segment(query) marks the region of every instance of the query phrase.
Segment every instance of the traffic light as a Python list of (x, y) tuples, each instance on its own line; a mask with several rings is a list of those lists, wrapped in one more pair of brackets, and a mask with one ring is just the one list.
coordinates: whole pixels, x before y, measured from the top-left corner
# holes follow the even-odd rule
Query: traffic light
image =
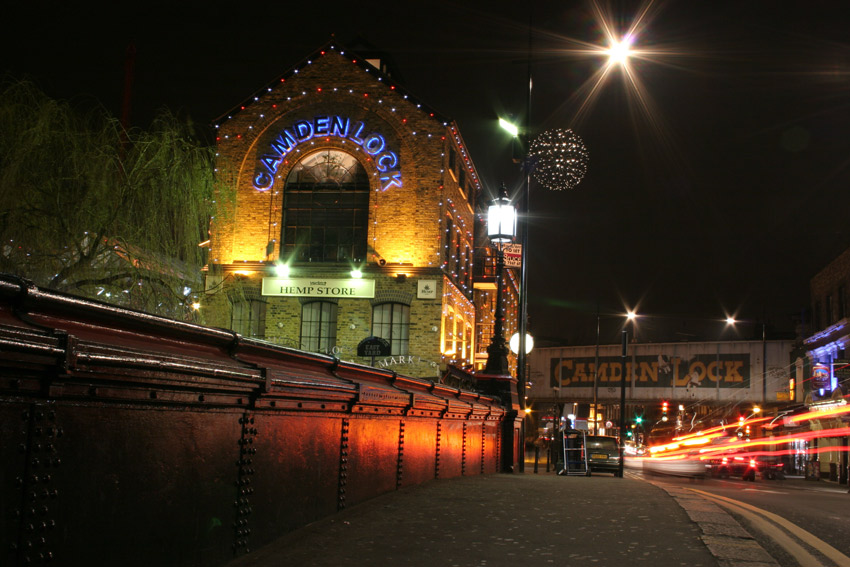
[(669, 405), (667, 401), (663, 401), (662, 404), (662, 421), (667, 421), (668, 417), (668, 405)]

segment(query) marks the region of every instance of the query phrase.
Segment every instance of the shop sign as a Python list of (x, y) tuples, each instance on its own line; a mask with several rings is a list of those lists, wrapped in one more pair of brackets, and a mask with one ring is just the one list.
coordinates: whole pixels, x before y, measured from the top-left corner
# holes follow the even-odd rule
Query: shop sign
[(522, 256), (522, 244), (507, 244), (503, 247), (504, 259), (504, 266), (510, 268), (521, 268)]
[(812, 388), (816, 390), (822, 390), (827, 388), (830, 384), (830, 368), (827, 364), (818, 363), (813, 365), (812, 372)]
[[(626, 378), (634, 377), (634, 387), (639, 388), (649, 387), (722, 388), (745, 388), (750, 386), (750, 354), (699, 354), (687, 359), (675, 356), (637, 356), (629, 358), (626, 364)], [(567, 387), (594, 387), (595, 357), (583, 357), (581, 358), (552, 358), (550, 362), (550, 384), (552, 388)], [(622, 365), (622, 357), (599, 357), (598, 386), (619, 386), (621, 381)]]
[(437, 280), (419, 280), (417, 290), (417, 299), (436, 299), (437, 295)]
[(288, 278), (265, 277), (262, 282), (262, 296), (310, 297), (333, 298), (375, 298), (375, 280), (368, 279)]
[(253, 185), (256, 190), (265, 192), (272, 188), (278, 170), (285, 157), (297, 146), (314, 138), (336, 137), (355, 143), (369, 155), (377, 170), (381, 190), (385, 191), (392, 187), (402, 187), (402, 180), (398, 154), (388, 148), (384, 136), (377, 132), (371, 132), (363, 121), (352, 121), (349, 117), (334, 115), (321, 115), (309, 120), (297, 120), (290, 127), (282, 129), (269, 145), (265, 152), (259, 156), (253, 179)]

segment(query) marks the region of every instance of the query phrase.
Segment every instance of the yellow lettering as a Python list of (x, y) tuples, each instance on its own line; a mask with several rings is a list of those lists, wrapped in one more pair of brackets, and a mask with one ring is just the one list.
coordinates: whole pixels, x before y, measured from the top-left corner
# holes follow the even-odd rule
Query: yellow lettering
[(640, 362), (639, 369), (638, 382), (652, 382), (657, 383), (658, 379), (658, 363), (654, 362), (650, 363), (646, 362)]
[(586, 371), (586, 366), (583, 362), (576, 365), (576, 370), (573, 376), (573, 382), (575, 383), (588, 382), (588, 374)]
[(743, 382), (744, 380), (742, 375), (740, 371), (743, 367), (743, 361), (726, 361), (726, 371), (725, 382)]

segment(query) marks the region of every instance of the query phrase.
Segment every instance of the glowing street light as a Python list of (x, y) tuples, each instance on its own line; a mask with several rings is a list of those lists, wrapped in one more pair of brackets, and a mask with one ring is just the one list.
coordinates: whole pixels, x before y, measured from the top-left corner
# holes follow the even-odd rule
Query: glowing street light
[(608, 56), (609, 56), (608, 63), (609, 66), (616, 65), (624, 65), (627, 61), (631, 54), (631, 45), (633, 40), (632, 36), (628, 35), (617, 41), (613, 41), (607, 50)]
[(501, 196), (493, 201), (488, 210), (487, 221), (488, 240), (497, 245), (496, 285), (497, 287), (493, 335), (491, 339), (491, 344), (487, 347), (488, 357), (484, 370), (484, 374), (497, 375), (508, 375), (509, 371), (507, 358), (508, 346), (505, 340), (503, 329), (502, 291), (503, 283), (504, 259), (503, 244), (513, 241), (516, 234), (516, 210), (507, 197), (504, 185), (502, 185)]
[[(625, 411), (626, 407), (625, 402), (626, 380), (626, 366), (628, 338), (628, 332), (625, 325), (622, 331), (621, 381), (620, 404), (620, 412), (619, 429), (620, 433), (619, 464), (617, 476), (623, 479), (624, 473), (624, 433), (626, 429), (626, 424)], [(636, 312), (629, 310), (626, 314), (627, 322), (634, 321), (637, 317)]]
[(500, 117), (499, 120), (499, 126), (506, 131), (511, 134), (512, 137), (516, 138), (519, 134), (519, 130), (518, 126)]

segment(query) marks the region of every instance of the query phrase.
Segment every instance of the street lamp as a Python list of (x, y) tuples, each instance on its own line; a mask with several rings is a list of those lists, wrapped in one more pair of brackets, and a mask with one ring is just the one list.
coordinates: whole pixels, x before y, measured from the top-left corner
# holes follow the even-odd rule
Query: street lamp
[(624, 447), (626, 424), (626, 407), (625, 403), (626, 381), (626, 366), (628, 338), (628, 332), (626, 327), (630, 321), (634, 321), (638, 315), (633, 311), (628, 311), (626, 315), (627, 320), (622, 331), (622, 347), (621, 370), (621, 380), (619, 434), (620, 438), (619, 449), (619, 459), (618, 476), (623, 479), (624, 473)]
[(488, 207), (487, 222), (488, 236), (491, 242), (497, 245), (496, 284), (497, 289), (494, 316), (494, 328), (491, 343), (487, 348), (488, 358), (484, 370), (484, 374), (497, 375), (510, 375), (507, 358), (508, 352), (508, 346), (504, 338), (502, 299), (504, 260), (503, 244), (513, 241), (516, 233), (516, 210), (508, 198), (503, 184), (501, 190), (501, 195)]

